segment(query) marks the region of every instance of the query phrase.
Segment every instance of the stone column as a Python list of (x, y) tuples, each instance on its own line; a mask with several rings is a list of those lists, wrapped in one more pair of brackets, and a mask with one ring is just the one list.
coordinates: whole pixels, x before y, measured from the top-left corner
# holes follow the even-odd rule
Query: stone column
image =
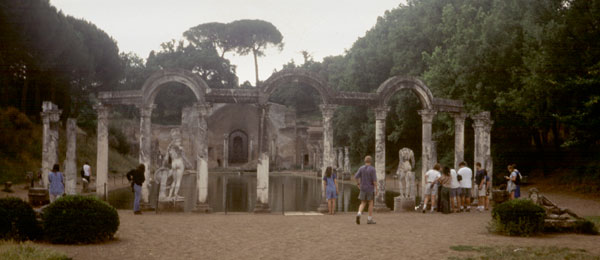
[(152, 104), (148, 105), (139, 106), (140, 112), (140, 133), (139, 146), (140, 144), (139, 153), (139, 163), (145, 165), (145, 181), (142, 186), (142, 204), (148, 204), (149, 200), (149, 186), (152, 179), (151, 168), (150, 170), (151, 162), (151, 141), (152, 137), (151, 128), (151, 114), (156, 105)]
[(378, 192), (376, 195), (374, 210), (378, 212), (389, 212), (390, 210), (385, 203), (385, 180), (386, 176), (385, 171), (385, 159), (386, 125), (386, 120), (387, 114), (391, 108), (387, 107), (379, 107), (375, 109), (376, 126), (375, 133), (375, 165), (377, 178)]
[(349, 152), (349, 147), (347, 146), (345, 147), (344, 148), (344, 172), (349, 173), (350, 173), (351, 169), (350, 165)]
[(425, 185), (425, 172), (429, 170), (433, 166), (431, 165), (432, 153), (432, 123), (433, 119), (437, 112), (433, 110), (423, 109), (425, 110), (419, 110), (418, 112), (422, 119), (422, 153), (421, 162), (422, 160), (421, 179), (422, 186), (421, 193), (421, 198), (423, 198), (423, 193)]
[(198, 119), (194, 130), (196, 137), (193, 146), (196, 163), (196, 187), (198, 191), (198, 197), (195, 212), (208, 213), (212, 211), (212, 210), (207, 201), (208, 193), (208, 127), (206, 121), (206, 116), (210, 113), (211, 106), (207, 104), (196, 104), (197, 113)]
[(76, 154), (77, 127), (75, 118), (68, 118), (67, 121), (66, 133), (67, 137), (67, 149), (65, 163), (65, 190), (66, 194), (71, 195), (76, 194), (77, 175)]
[(454, 169), (458, 169), (458, 164), (464, 160), (464, 125), (466, 117), (465, 113), (452, 114), (454, 119), (455, 127), (455, 140), (454, 163)]
[(58, 142), (59, 134), (58, 130), (61, 111), (56, 105), (49, 101), (44, 101), (42, 105), (42, 110), (41, 115), (43, 123), (43, 140), (42, 163), (42, 179), (43, 187), (47, 189), (49, 184), (48, 175), (54, 164), (58, 164)]
[(256, 213), (270, 213), (269, 198), (269, 136), (268, 132), (269, 110), (270, 105), (265, 103), (266, 104), (258, 104), (259, 123), (258, 150), (259, 151), (257, 167), (257, 199), (254, 211)]
[[(97, 113), (97, 140), (96, 181), (96, 193), (99, 198), (104, 198), (105, 194), (105, 184), (107, 186), (108, 176), (108, 118), (110, 110), (108, 107), (103, 105), (99, 103), (93, 107)], [(106, 188), (108, 191), (108, 186)]]
[[(483, 135), (483, 142), (482, 146), (483, 160), (482, 167), (486, 169), (488, 177), (490, 178), (490, 185), (493, 185), (493, 159), (491, 155), (491, 132), (493, 121), (488, 118), (485, 122), (482, 133)], [(493, 193), (490, 193), (490, 197), (491, 195)], [(488, 188), (490, 187), (485, 187)]]
[(338, 175), (343, 172), (344, 166), (344, 148), (342, 147), (338, 147), (337, 165), (338, 171), (339, 169)]
[(254, 151), (254, 140), (252, 135), (249, 135), (249, 147), (248, 158), (248, 162), (250, 162), (254, 159), (253, 155)]
[(227, 168), (229, 167), (228, 163), (229, 159), (229, 145), (228, 141), (229, 137), (228, 134), (224, 134), (223, 137), (223, 164), (223, 168)]
[[(323, 119), (323, 142), (322, 167), (321, 172), (323, 177), (327, 167), (334, 167), (333, 134), (333, 129), (332, 120), (335, 110), (337, 107), (336, 105), (326, 104), (322, 104), (320, 107), (322, 113)], [(318, 209), (319, 212), (328, 212), (325, 189), (322, 189), (321, 196), (321, 203)]]
[[(482, 167), (486, 166), (485, 158), (486, 159), (487, 148), (485, 148), (486, 140), (486, 136), (485, 129), (490, 121), (490, 116), (489, 112), (482, 112), (472, 116), (473, 121), (474, 135), (474, 165), (478, 162), (481, 163)], [(473, 178), (473, 190), (476, 190), (477, 186)], [(475, 172), (475, 167), (473, 164), (473, 168)], [(477, 200), (477, 196), (475, 196), (475, 201)]]

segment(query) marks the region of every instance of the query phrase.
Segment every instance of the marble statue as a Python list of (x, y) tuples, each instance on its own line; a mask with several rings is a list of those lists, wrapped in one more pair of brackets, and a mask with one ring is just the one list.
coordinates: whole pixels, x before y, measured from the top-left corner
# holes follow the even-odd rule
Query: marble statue
[(544, 208), (546, 212), (546, 218), (549, 219), (565, 220), (569, 218), (563, 215), (566, 214), (576, 219), (582, 219), (582, 218), (569, 209), (565, 208), (560, 208), (553, 202), (548, 199), (544, 196), (540, 194), (537, 188), (531, 188), (529, 191), (529, 199)]
[[(184, 155), (184, 150), (182, 144), (181, 134), (179, 129), (171, 129), (171, 143), (168, 145), (166, 154), (163, 161), (163, 166), (155, 174), (159, 183), (161, 183), (161, 187), (165, 187), (165, 191), (161, 188), (161, 195), (159, 192), (159, 199), (162, 194), (166, 200), (183, 200), (183, 197), (179, 195), (179, 191), (182, 178), (187, 165), (189, 165)], [(167, 180), (170, 176), (172, 179), (168, 196), (165, 196), (167, 185)], [(168, 173), (164, 171), (165, 166), (170, 166)]]
[[(408, 148), (402, 148), (399, 152), (399, 163), (398, 168), (396, 173), (398, 176), (399, 188), (401, 197), (414, 198), (416, 193), (415, 186), (415, 174), (412, 170), (415, 165), (415, 161), (414, 154), (412, 150)], [(404, 185), (402, 184), (404, 180)]]

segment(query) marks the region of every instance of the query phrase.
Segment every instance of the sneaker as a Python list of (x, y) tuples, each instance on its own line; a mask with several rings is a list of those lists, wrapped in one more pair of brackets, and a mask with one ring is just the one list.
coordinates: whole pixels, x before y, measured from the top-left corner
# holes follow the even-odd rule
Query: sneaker
[(356, 224), (360, 225), (360, 220), (361, 216), (357, 215), (356, 218)]
[(422, 211), (423, 214), (427, 212), (426, 211), (424, 208)]
[(377, 223), (373, 220), (369, 220), (368, 219), (367, 224), (375, 224)]

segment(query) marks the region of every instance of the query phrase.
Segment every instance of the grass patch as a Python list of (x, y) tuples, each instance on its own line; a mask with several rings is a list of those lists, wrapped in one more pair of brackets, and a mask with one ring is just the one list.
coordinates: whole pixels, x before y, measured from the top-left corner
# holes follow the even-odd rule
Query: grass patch
[(30, 242), (19, 243), (12, 241), (0, 241), (0, 259), (30, 260), (67, 260), (71, 259), (71, 258), (62, 253), (57, 252), (52, 250), (40, 248), (36, 246)]
[(519, 247), (515, 246), (497, 247), (459, 245), (455, 246), (451, 246), (450, 249), (459, 252), (467, 252), (472, 254), (465, 256), (453, 256), (447, 258), (449, 259), (529, 259), (600, 259), (600, 257), (592, 255), (582, 249), (576, 249), (552, 247)]

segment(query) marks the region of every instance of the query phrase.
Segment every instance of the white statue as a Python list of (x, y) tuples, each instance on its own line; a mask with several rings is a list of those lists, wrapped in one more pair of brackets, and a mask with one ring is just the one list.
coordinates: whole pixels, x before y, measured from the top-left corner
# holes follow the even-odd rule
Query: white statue
[(171, 137), (172, 141), (167, 148), (167, 153), (162, 164), (167, 166), (170, 161), (170, 169), (168, 175), (162, 174), (160, 180), (161, 186), (166, 186), (167, 181), (166, 181), (168, 177), (172, 177), (171, 185), (169, 191), (168, 200), (183, 200), (183, 197), (178, 195), (179, 191), (182, 177), (186, 167), (186, 160), (181, 140), (181, 134), (179, 129), (171, 129)]
[[(415, 188), (415, 174), (412, 170), (415, 165), (415, 161), (414, 154), (412, 150), (408, 148), (402, 148), (399, 152), (399, 163), (397, 171), (400, 192), (400, 196), (405, 197), (414, 198), (416, 193)], [(404, 180), (404, 186), (402, 181)]]

